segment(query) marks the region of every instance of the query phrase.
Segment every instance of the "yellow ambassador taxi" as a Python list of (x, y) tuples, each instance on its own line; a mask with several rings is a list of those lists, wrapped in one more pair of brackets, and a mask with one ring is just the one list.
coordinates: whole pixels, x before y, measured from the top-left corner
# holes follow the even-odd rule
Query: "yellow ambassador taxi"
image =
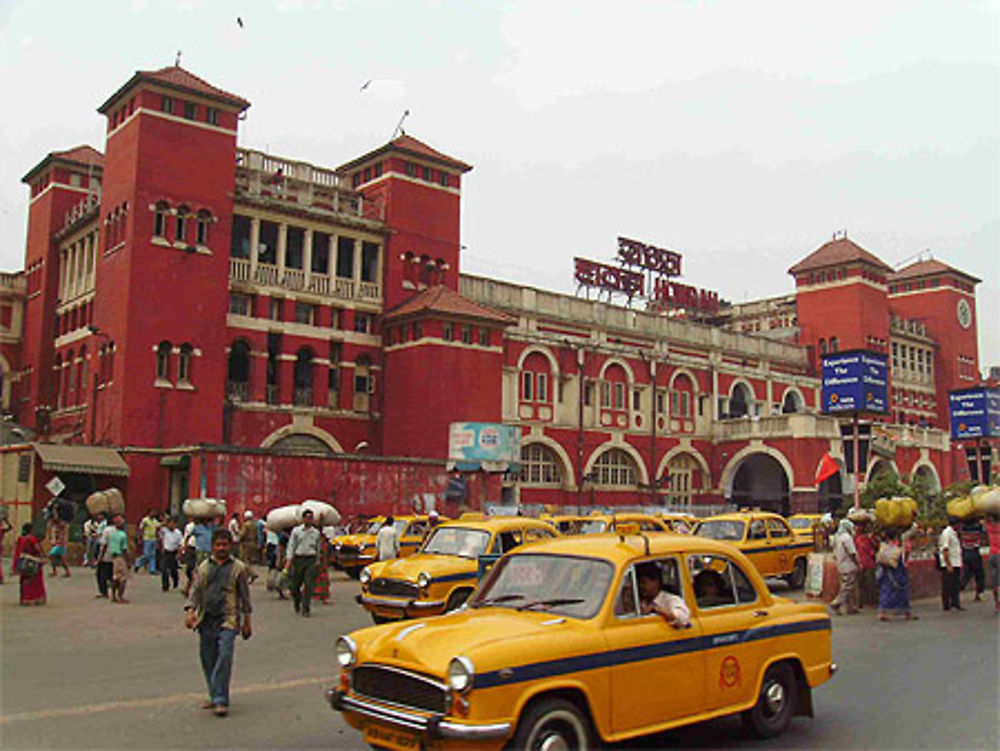
[(801, 589), (806, 579), (808, 555), (813, 549), (812, 538), (805, 542), (795, 536), (787, 521), (781, 516), (775, 513), (761, 511), (741, 512), (710, 517), (701, 521), (694, 532), (698, 536), (729, 542), (734, 545), (752, 561), (760, 573), (766, 577), (782, 577), (792, 589)]
[(807, 541), (812, 545), (814, 542), (814, 531), (816, 527), (820, 526), (822, 518), (821, 514), (795, 514), (787, 518), (788, 523), (792, 530), (794, 536), (801, 541)]
[(616, 531), (622, 524), (631, 527), (637, 525), (640, 532), (670, 532), (671, 529), (668, 522), (660, 518), (650, 515), (637, 512), (621, 512), (623, 513), (595, 514), (587, 516), (579, 528), (578, 534), (588, 535), (606, 533)]
[[(756, 568), (732, 545), (690, 535), (630, 535), (566, 536), (518, 549), (500, 559), (464, 608), (435, 618), (366, 628), (338, 638), (335, 649), (340, 681), (326, 692), (329, 701), (370, 745), (395, 749), (585, 749), (735, 713), (760, 737), (780, 734), (794, 715), (812, 715), (812, 690), (829, 679), (837, 668), (831, 659), (831, 620), (821, 604), (799, 604), (771, 594)], [(650, 583), (683, 599), (690, 609), (689, 626), (671, 626), (663, 616), (645, 612)]]
[(485, 556), (493, 560), (523, 544), (551, 538), (558, 534), (550, 524), (526, 517), (497, 517), (483, 520), (454, 521), (437, 526), (428, 537), (420, 551), (410, 557), (377, 562), (364, 569), (360, 576), (362, 590), (356, 599), (372, 616), (376, 623), (392, 620), (439, 614), (460, 607), (477, 586), (480, 570), (480, 558)]
[[(365, 530), (357, 534), (340, 536), (334, 540), (334, 564), (336, 568), (343, 570), (356, 579), (363, 568), (377, 559), (376, 540), (378, 532), (386, 522), (386, 516), (373, 517)], [(399, 541), (399, 557), (410, 556), (418, 550), (431, 526), (429, 515), (405, 515), (393, 517), (393, 522)]]

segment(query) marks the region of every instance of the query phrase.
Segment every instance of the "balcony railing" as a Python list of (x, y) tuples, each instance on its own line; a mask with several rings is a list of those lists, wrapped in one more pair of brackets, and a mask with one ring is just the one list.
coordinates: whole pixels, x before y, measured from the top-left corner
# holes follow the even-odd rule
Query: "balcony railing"
[(716, 421), (713, 425), (712, 433), (715, 440), (748, 440), (754, 438), (766, 439), (771, 438), (840, 438), (839, 424), (836, 418), (808, 413), (798, 414), (777, 415), (757, 418), (743, 417)]
[(251, 274), (251, 263), (249, 259), (230, 258), (230, 280), (295, 291), (306, 291), (326, 297), (342, 300), (360, 300), (378, 303), (381, 299), (381, 286), (377, 283), (334, 277), (323, 274), (311, 273), (307, 279), (304, 269), (282, 268), (272, 264), (258, 263), (254, 274)]
[(313, 391), (311, 387), (295, 387), (293, 397), (295, 406), (308, 407), (313, 405)]
[(267, 384), (266, 387), (266, 394), (265, 396), (267, 404), (275, 405), (279, 403), (279, 390), (277, 385)]
[(249, 383), (236, 381), (228, 381), (226, 387), (226, 393), (228, 398), (234, 402), (246, 402), (250, 401), (250, 396)]

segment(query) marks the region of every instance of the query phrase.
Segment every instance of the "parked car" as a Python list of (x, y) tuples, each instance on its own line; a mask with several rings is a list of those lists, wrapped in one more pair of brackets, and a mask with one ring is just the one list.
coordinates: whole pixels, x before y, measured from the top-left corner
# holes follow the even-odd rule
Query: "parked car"
[(764, 577), (783, 577), (793, 590), (803, 587), (806, 578), (808, 554), (813, 548), (812, 540), (803, 541), (795, 537), (787, 521), (778, 514), (758, 511), (719, 515), (702, 520), (696, 528), (695, 535), (732, 543), (751, 560)]
[[(630, 535), (564, 536), (520, 548), (502, 557), (464, 608), (435, 618), (370, 627), (340, 637), (335, 645), (340, 679), (326, 694), (332, 706), (373, 746), (401, 749), (436, 748), (586, 749), (599, 743), (615, 743), (737, 712), (752, 732), (762, 737), (780, 734), (794, 715), (813, 715), (812, 692), (837, 670), (831, 658), (831, 620), (821, 604), (799, 604), (771, 594), (757, 569), (732, 545), (693, 535)], [(639, 588), (637, 569), (658, 571), (661, 587), (684, 599), (691, 611), (689, 628), (675, 628), (658, 614), (644, 614), (640, 604), (650, 592)]]
[(498, 517), (481, 521), (455, 521), (439, 525), (433, 530), (418, 553), (408, 557), (371, 564), (360, 573), (361, 591), (357, 601), (370, 612), (375, 622), (439, 614), (460, 607), (476, 587), (482, 566), (524, 543), (551, 538), (558, 534), (550, 524), (526, 517)]
[[(339, 537), (333, 542), (335, 567), (345, 571), (350, 576), (357, 578), (363, 568), (377, 559), (376, 540), (378, 532), (386, 521), (386, 517), (379, 516), (373, 518), (366, 529), (361, 533)], [(393, 523), (399, 536), (400, 548), (399, 556), (404, 557), (413, 554), (418, 550), (431, 526), (430, 518), (426, 515), (405, 515), (394, 517)]]
[(803, 541), (807, 541), (812, 545), (814, 542), (814, 531), (821, 523), (822, 515), (818, 514), (796, 514), (788, 517), (787, 521), (796, 539)]
[(668, 522), (658, 517), (647, 514), (632, 512), (622, 512), (624, 513), (594, 514), (586, 517), (580, 527), (579, 534), (598, 534), (615, 531), (621, 525), (638, 525), (640, 530), (644, 532), (667, 532), (672, 531)]

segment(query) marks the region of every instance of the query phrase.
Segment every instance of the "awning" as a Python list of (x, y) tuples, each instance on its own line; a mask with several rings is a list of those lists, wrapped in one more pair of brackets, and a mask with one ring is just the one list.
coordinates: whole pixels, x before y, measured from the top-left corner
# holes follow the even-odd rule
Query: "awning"
[(32, 446), (42, 462), (42, 467), (47, 470), (54, 471), (76, 472), (101, 475), (129, 476), (130, 469), (117, 451), (109, 448), (90, 446), (46, 444), (33, 443)]
[(189, 467), (191, 458), (189, 454), (181, 454), (177, 455), (170, 455), (162, 457), (159, 464), (164, 467), (185, 469)]

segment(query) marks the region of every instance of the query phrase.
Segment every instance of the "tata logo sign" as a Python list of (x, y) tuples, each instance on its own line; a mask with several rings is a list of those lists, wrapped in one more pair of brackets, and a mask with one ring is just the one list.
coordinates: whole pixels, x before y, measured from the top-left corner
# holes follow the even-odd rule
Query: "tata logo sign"
[(826, 413), (844, 413), (865, 412), (883, 414), (888, 413), (888, 368), (886, 355), (865, 350), (826, 354), (822, 359), (822, 411)]
[(949, 392), (949, 403), (951, 430), (951, 437), (956, 440), (961, 439), (991, 437), (1000, 437), (1000, 389), (980, 387)]

